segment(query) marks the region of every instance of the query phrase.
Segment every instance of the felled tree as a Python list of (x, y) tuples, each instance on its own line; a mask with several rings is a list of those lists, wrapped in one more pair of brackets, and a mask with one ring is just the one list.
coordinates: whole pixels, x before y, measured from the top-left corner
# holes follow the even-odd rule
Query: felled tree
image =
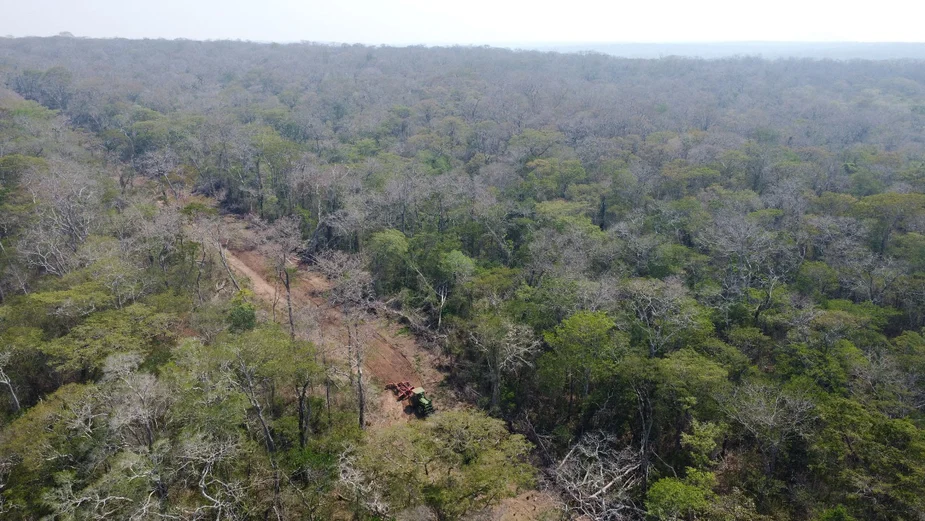
[(569, 508), (579, 517), (598, 520), (619, 521), (637, 518), (638, 510), (632, 501), (632, 493), (642, 480), (640, 470), (642, 463), (639, 452), (629, 447), (619, 447), (614, 436), (600, 432), (584, 435), (559, 462), (552, 472), (556, 484), (566, 497)]

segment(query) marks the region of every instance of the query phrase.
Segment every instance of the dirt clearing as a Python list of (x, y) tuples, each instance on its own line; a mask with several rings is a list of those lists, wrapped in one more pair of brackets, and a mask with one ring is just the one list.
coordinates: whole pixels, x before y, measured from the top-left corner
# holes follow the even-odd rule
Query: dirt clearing
[[(417, 386), (422, 386), (434, 397), (438, 407), (446, 408), (453, 401), (451, 396), (439, 388), (444, 375), (436, 369), (437, 357), (430, 350), (418, 344), (415, 338), (400, 325), (370, 314), (361, 317), (357, 328), (358, 338), (364, 349), (364, 372), (371, 378), (377, 400), (371, 400), (371, 424), (387, 425), (400, 420), (414, 418), (404, 410), (406, 405), (397, 401), (392, 393), (383, 389), (386, 383), (397, 381), (408, 381)], [(332, 286), (329, 279), (301, 265), (292, 287), (293, 306), (298, 311), (308, 311), (316, 320), (317, 326), (310, 336), (313, 341), (328, 348), (342, 360), (347, 360), (347, 318), (343, 311), (329, 303), (325, 294)], [(271, 309), (275, 308), (279, 321), (285, 314), (285, 290), (281, 284), (271, 282), (273, 277), (263, 256), (253, 250), (230, 250), (225, 253), (231, 269), (240, 276), (248, 277), (254, 295)]]

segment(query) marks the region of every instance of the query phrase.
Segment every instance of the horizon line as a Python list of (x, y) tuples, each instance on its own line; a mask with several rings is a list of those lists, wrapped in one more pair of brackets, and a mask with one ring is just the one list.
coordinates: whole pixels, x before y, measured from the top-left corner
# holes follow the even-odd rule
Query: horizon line
[(165, 37), (94, 36), (78, 35), (66, 31), (49, 35), (0, 35), (4, 39), (19, 39), (40, 38), (44, 39), (63, 38), (71, 38), (85, 40), (125, 40), (142, 41), (146, 40), (165, 41), (226, 42), (288, 45), (303, 45), (307, 44), (340, 46), (347, 45), (358, 45), (376, 47), (412, 47), (416, 46), (437, 47), (505, 47), (529, 45), (534, 46), (572, 46), (595, 45), (632, 45), (636, 46), (655, 45), (914, 45), (925, 45), (925, 41), (892, 41), (888, 40), (876, 41), (848, 40), (692, 40), (670, 41), (632, 41), (610, 40), (575, 41), (558, 41), (554, 40), (473, 42), (400, 42), (384, 43), (308, 40), (260, 40), (240, 38), (211, 38)]

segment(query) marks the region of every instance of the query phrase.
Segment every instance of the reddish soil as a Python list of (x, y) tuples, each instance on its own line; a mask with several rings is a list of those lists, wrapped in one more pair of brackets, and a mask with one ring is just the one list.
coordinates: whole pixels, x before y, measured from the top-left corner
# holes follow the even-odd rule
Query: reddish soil
[(250, 288), (260, 300), (272, 306), (277, 297), (277, 292), (273, 285), (269, 284), (263, 274), (257, 272), (252, 266), (258, 267), (262, 272), (264, 268), (253, 261), (249, 262), (244, 258), (254, 256), (248, 252), (240, 252), (236, 254), (226, 250), (225, 255), (230, 266), (238, 277), (243, 276), (250, 280)]
[[(376, 400), (370, 400), (370, 422), (375, 425), (388, 425), (400, 420), (412, 418), (406, 402), (398, 402), (390, 391), (384, 389), (384, 384), (395, 381), (406, 381), (425, 387), (439, 406), (447, 407), (451, 398), (438, 390), (444, 375), (436, 369), (436, 357), (431, 351), (418, 344), (413, 336), (395, 324), (373, 315), (365, 315), (360, 321), (358, 332), (364, 351), (364, 372), (372, 381), (372, 386), (379, 396)], [(325, 295), (332, 285), (322, 274), (300, 266), (299, 274), (293, 286), (293, 304), (297, 312), (306, 311), (315, 317), (318, 325), (310, 335), (311, 340), (329, 350), (339, 359), (346, 360), (347, 333), (345, 316), (342, 310), (329, 304)], [(284, 286), (272, 282), (272, 272), (267, 269), (265, 260), (256, 250), (225, 251), (228, 262), (237, 276), (249, 279), (248, 286), (261, 301), (271, 309), (275, 306), (278, 321), (284, 321), (286, 312)]]
[[(386, 383), (396, 381), (408, 381), (415, 385), (423, 386), (434, 399), (436, 408), (446, 410), (461, 406), (450, 393), (443, 391), (439, 385), (445, 376), (437, 368), (438, 357), (429, 349), (419, 344), (411, 334), (396, 324), (378, 316), (369, 314), (362, 317), (358, 328), (360, 340), (364, 349), (364, 374), (371, 379), (368, 406), (368, 421), (371, 427), (384, 427), (415, 418), (407, 402), (398, 402), (392, 392), (384, 389)], [(300, 266), (292, 290), (293, 305), (297, 312), (305, 312), (314, 317), (317, 324), (306, 336), (341, 361), (347, 360), (347, 340), (346, 317), (343, 311), (328, 302), (326, 294), (332, 287), (332, 283), (323, 275), (305, 266)], [(226, 251), (228, 263), (237, 276), (249, 279), (248, 287), (271, 311), (275, 305), (277, 321), (286, 321), (286, 303), (283, 285), (273, 283), (274, 275), (267, 267), (266, 259), (250, 246), (253, 240), (250, 230), (238, 228), (242, 223), (238, 222), (235, 236), (229, 243), (230, 251)], [(563, 519), (554, 495), (543, 491), (532, 490), (504, 500), (483, 518), (493, 521), (551, 521)]]
[(554, 495), (544, 491), (531, 490), (522, 493), (516, 497), (505, 499), (491, 511), (490, 521), (557, 521), (564, 518), (562, 510), (558, 507), (558, 502)]

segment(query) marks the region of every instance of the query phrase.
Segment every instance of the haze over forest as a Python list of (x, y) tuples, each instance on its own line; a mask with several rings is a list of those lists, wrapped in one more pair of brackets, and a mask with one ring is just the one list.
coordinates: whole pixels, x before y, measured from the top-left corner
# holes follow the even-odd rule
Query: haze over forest
[[(0, 70), (0, 518), (14, 520), (199, 519), (358, 520), (844, 521), (925, 519), (925, 50), (898, 21), (892, 44), (881, 21), (889, 1), (869, 15), (807, 7), (796, 37), (712, 44), (710, 27), (766, 30), (751, 11), (712, 21), (717, 12), (680, 6), (675, 15), (626, 28), (628, 35), (677, 27), (682, 13), (704, 22), (690, 43), (585, 44), (571, 20), (588, 19), (585, 40), (611, 33), (617, 12), (591, 20), (587, 1), (546, 10), (499, 4), (491, 21), (464, 11), (439, 46), (409, 45), (447, 28), (451, 7), (409, 1), (355, 11), (327, 5), (331, 33), (304, 26), (305, 8), (279, 0), (264, 8), (237, 3), (214, 27), (195, 27), (212, 13), (206, 7), (90, 1), (82, 10), (42, 0), (8, 6), (23, 22), (0, 22)], [(301, 30), (324, 40), (361, 41), (347, 21), (359, 14), (378, 45), (228, 41), (290, 39)], [(481, 45), (510, 26), (509, 47)], [(55, 6), (44, 21), (26, 15)]]

